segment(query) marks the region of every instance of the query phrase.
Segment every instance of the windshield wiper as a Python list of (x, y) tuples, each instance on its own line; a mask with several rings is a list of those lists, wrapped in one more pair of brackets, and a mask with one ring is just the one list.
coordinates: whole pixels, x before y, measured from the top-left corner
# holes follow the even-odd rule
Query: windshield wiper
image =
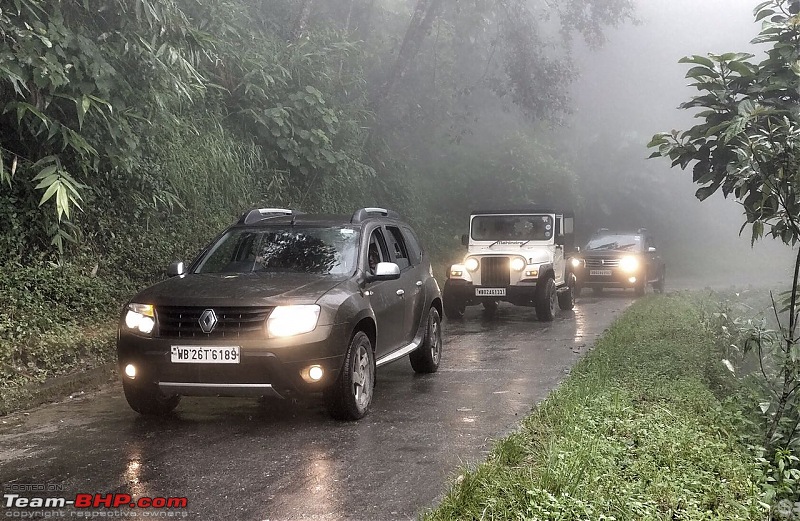
[(519, 245), (520, 248), (524, 246), (524, 245), (528, 243), (533, 239), (530, 239), (525, 241)]
[(609, 243), (598, 246), (596, 247), (590, 248), (588, 249), (593, 250), (614, 249), (614, 247), (617, 243), (615, 242), (611, 242), (613, 243)]
[(629, 248), (633, 246), (636, 246), (636, 243), (630, 243), (632, 244), (628, 244), (621, 246), (619, 246), (615, 249), (619, 249), (620, 250)]

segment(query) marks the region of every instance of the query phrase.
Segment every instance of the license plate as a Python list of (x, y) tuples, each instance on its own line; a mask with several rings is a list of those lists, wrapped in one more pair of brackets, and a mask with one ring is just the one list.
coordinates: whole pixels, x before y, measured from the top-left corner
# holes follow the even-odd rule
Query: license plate
[(590, 276), (611, 276), (612, 274), (612, 270), (608, 269), (593, 269), (595, 270), (590, 270)]
[(173, 345), (171, 348), (171, 362), (176, 363), (209, 363), (214, 364), (225, 363), (238, 364), (240, 361), (240, 346), (187, 346)]
[(475, 296), (506, 296), (506, 288), (475, 288)]

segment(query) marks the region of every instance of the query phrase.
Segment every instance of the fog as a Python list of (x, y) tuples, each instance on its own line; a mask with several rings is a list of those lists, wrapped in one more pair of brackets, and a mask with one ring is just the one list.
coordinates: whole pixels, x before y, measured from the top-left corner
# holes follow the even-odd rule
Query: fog
[(616, 207), (599, 209), (605, 220), (597, 225), (621, 226), (628, 223), (644, 226), (655, 232), (662, 254), (667, 260), (671, 278), (703, 279), (715, 284), (742, 284), (780, 281), (784, 287), (788, 282), (793, 264), (793, 252), (778, 240), (766, 237), (751, 249), (749, 225), (739, 237), (739, 231), (745, 220), (741, 206), (732, 198), (724, 199), (721, 192), (702, 202), (693, 197), (698, 186), (691, 181), (691, 170), (671, 169), (665, 158), (646, 159), (652, 151), (644, 148), (654, 133), (675, 129), (684, 130), (694, 124), (691, 111), (677, 109), (678, 105), (697, 93), (684, 76), (689, 66), (677, 63), (681, 57), (694, 54), (737, 52), (760, 53), (759, 49), (750, 43), (761, 26), (753, 21), (754, 2), (743, 0), (675, 0), (668, 2), (640, 1), (636, 5), (639, 24), (606, 30), (607, 43), (600, 49), (576, 48), (576, 58), (582, 72), (572, 91), (575, 110), (569, 133), (577, 137), (573, 142), (581, 181), (589, 180), (599, 172), (618, 172), (617, 182), (619, 187), (630, 179), (643, 181), (642, 176), (651, 178), (653, 183), (641, 183), (638, 200), (618, 201)]

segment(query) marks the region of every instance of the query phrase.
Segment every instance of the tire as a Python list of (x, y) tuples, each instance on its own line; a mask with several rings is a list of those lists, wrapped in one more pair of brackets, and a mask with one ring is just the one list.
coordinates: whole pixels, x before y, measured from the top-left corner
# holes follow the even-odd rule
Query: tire
[(447, 292), (443, 296), (443, 307), (445, 316), (450, 320), (456, 320), (462, 318), (466, 307), (463, 301), (454, 297)]
[(537, 318), (541, 321), (552, 321), (555, 317), (557, 306), (557, 301), (556, 286), (552, 277), (548, 277), (545, 282), (537, 287), (536, 302), (536, 312)]
[(429, 311), (426, 332), (421, 345), (408, 356), (413, 370), (417, 373), (433, 373), (437, 371), (440, 363), (443, 342), (442, 341), (441, 319), (438, 311), (435, 307), (431, 307)]
[(486, 312), (492, 314), (496, 312), (498, 308), (499, 303), (495, 300), (484, 300), (482, 304), (483, 304), (483, 307)]
[(647, 285), (647, 281), (645, 277), (641, 282), (637, 283), (635, 287), (635, 292), (636, 296), (644, 296), (646, 292)]
[(558, 304), (560, 309), (566, 311), (572, 310), (574, 308), (575, 300), (574, 290), (575, 286), (575, 279), (572, 275), (567, 285), (568, 289), (557, 294), (558, 300)]
[(161, 416), (166, 415), (173, 411), (180, 402), (181, 396), (179, 395), (165, 396), (155, 384), (136, 385), (127, 381), (123, 380), (123, 390), (127, 401), (130, 407), (135, 411), (140, 414), (148, 416)]
[(659, 278), (653, 285), (655, 293), (664, 293), (665, 285), (665, 276), (666, 268), (662, 268)]
[(374, 355), (371, 342), (367, 335), (360, 330), (353, 337), (348, 347), (343, 368), (337, 380), (326, 393), (327, 408), (331, 416), (336, 419), (351, 421), (361, 419), (367, 414), (373, 397), (376, 371)]

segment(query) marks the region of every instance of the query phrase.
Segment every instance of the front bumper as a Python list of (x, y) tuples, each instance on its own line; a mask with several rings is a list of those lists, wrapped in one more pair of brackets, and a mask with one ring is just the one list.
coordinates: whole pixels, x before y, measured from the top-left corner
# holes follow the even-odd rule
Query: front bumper
[(610, 275), (591, 275), (588, 267), (580, 270), (574, 270), (577, 280), (578, 285), (583, 287), (633, 288), (643, 284), (644, 275), (641, 270), (631, 272), (627, 272), (617, 268), (610, 268)]
[[(446, 299), (462, 303), (465, 305), (473, 305), (478, 304), (486, 300), (502, 301), (506, 301), (516, 305), (535, 305), (537, 283), (532, 281), (506, 286), (476, 286), (471, 282), (458, 279), (448, 279), (445, 284), (444, 293)], [(480, 296), (476, 295), (476, 289), (485, 289), (492, 290), (501, 289), (505, 290), (505, 295), (488, 295)]]
[[(342, 367), (349, 340), (350, 329), (345, 325), (318, 326), (314, 331), (292, 337), (271, 339), (217, 339), (147, 338), (120, 330), (117, 344), (118, 364), (121, 376), (129, 386), (158, 386), (166, 395), (229, 396), (276, 396), (285, 397), (295, 394), (306, 394), (322, 391), (335, 382)], [(192, 346), (240, 346), (240, 363), (172, 363), (171, 345)], [(324, 372), (321, 380), (308, 383), (300, 373), (311, 365), (320, 365)], [(125, 375), (124, 368), (129, 364), (136, 366), (136, 377), (131, 379)]]

